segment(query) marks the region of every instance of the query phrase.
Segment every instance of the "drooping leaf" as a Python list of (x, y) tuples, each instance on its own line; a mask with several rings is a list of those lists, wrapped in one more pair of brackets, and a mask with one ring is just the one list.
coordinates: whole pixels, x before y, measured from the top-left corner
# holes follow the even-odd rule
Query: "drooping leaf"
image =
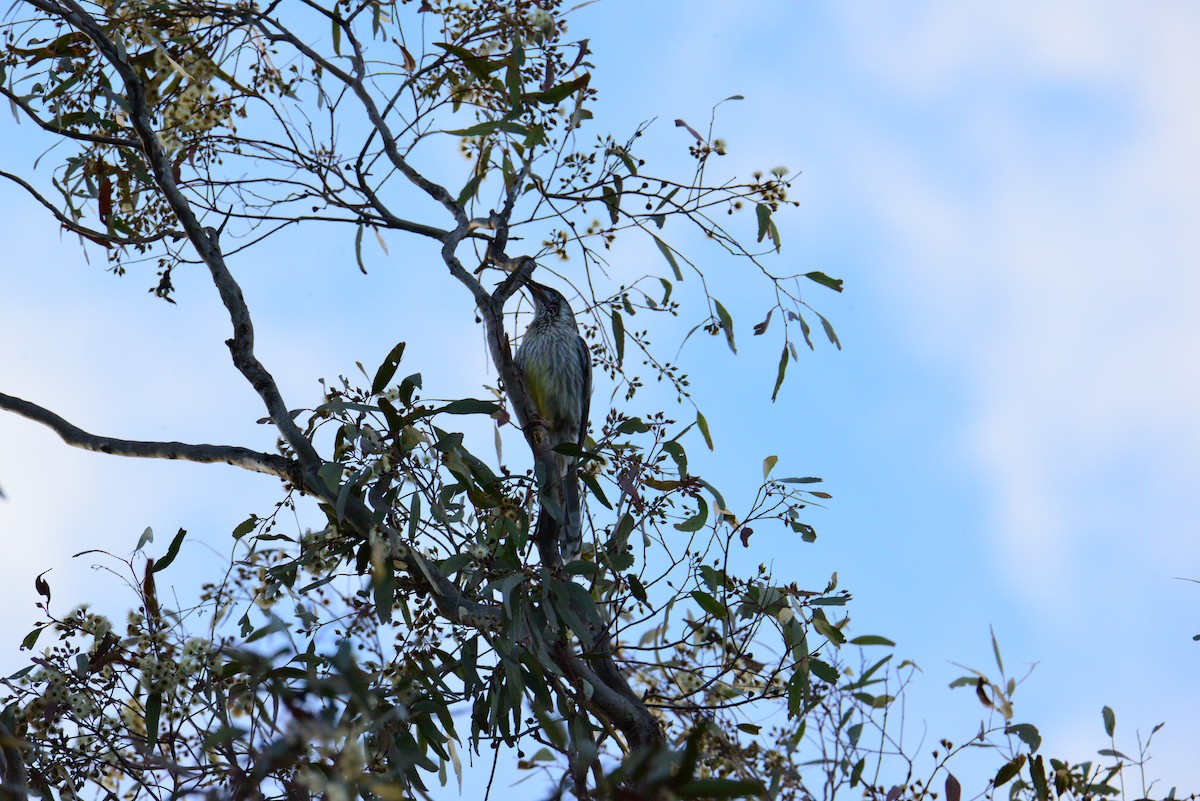
[(946, 801), (961, 801), (962, 789), (960, 783), (953, 774), (948, 773), (945, 783), (945, 797)]
[(1102, 710), (1102, 715), (1104, 723), (1104, 728), (1106, 733), (1110, 738), (1114, 735), (1115, 727), (1115, 714), (1111, 708), (1105, 705)]
[(776, 400), (780, 389), (785, 378), (787, 368), (789, 360), (789, 351), (786, 343), (782, 351), (778, 367), (776, 380), (771, 398), (772, 402)]
[(861, 780), (862, 774), (865, 768), (865, 756), (856, 761), (852, 768), (850, 778), (850, 787), (852, 788), (856, 787)]
[(677, 281), (683, 281), (683, 275), (672, 249), (662, 240), (658, 237), (652, 235), (660, 251), (671, 267)]
[(713, 300), (722, 329), (724, 330), (727, 343), (733, 353), (737, 352), (735, 343), (733, 322), (731, 316), (721, 303), (714, 298)]
[(1050, 795), (1048, 784), (1045, 771), (1043, 758), (1039, 755), (1030, 762), (1030, 772), (1032, 781), (1038, 801), (1049, 801)]
[(762, 242), (769, 232), (771, 221), (771, 210), (769, 206), (760, 202), (756, 207), (756, 211), (758, 226), (757, 241)]
[(647, 596), (645, 588), (639, 579), (636, 576), (630, 575), (625, 577), (631, 593), (638, 601), (644, 604), (647, 603)]
[(714, 448), (713, 442), (707, 421), (703, 414), (698, 411), (696, 422), (701, 433), (709, 450), (712, 451)]
[(157, 743), (158, 727), (162, 706), (162, 692), (155, 691), (148, 694), (145, 704), (145, 722), (147, 741), (147, 747), (152, 750)]
[(840, 350), (843, 348), (830, 322), (823, 315), (817, 315), (820, 317), (824, 330), (829, 341), (833, 344)]
[(623, 361), (625, 344), (625, 330), (622, 317), (619, 311), (613, 310), (611, 314), (611, 322), (617, 356), (617, 361), (619, 366)]

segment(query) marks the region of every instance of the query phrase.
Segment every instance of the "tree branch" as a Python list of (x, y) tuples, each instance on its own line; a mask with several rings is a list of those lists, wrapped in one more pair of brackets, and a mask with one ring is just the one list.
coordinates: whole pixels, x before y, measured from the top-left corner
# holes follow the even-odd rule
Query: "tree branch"
[(294, 463), (279, 455), (256, 452), (242, 447), (170, 442), (127, 440), (91, 434), (41, 406), (0, 392), (0, 409), (7, 410), (50, 428), (69, 445), (85, 450), (113, 455), (143, 458), (155, 458), (203, 463), (223, 463), (287, 479), (292, 479)]
[(184, 238), (184, 233), (169, 229), (160, 231), (153, 236), (139, 237), (120, 237), (82, 225), (66, 216), (31, 185), (16, 175), (0, 170), (0, 177), (7, 179), (22, 187), (37, 201), (51, 212), (64, 228), (81, 235), (99, 244), (110, 243), (117, 245), (133, 245), (150, 244), (167, 238), (180, 239)]
[[(431, 181), (411, 166), (398, 149), (393, 135), (362, 80), (365, 68), (359, 44), (350, 31), (344, 31), (356, 52), (353, 60), (356, 77), (348, 73), (329, 60), (324, 58), (312, 47), (298, 36), (263, 14), (246, 11), (243, 15), (248, 21), (252, 20), (268, 40), (286, 42), (338, 80), (354, 93), (362, 105), (373, 128), (379, 132), (384, 148), (390, 162), (411, 182), (447, 209), (460, 226), (467, 222), (466, 214), (453, 196), (441, 185)], [(274, 26), (275, 30), (268, 30), (267, 22)]]

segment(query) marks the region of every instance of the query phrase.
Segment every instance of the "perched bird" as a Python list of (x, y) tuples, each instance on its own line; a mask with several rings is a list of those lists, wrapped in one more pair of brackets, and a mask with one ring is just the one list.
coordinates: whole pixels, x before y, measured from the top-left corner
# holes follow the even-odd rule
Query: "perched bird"
[(530, 281), (526, 285), (534, 300), (534, 315), (521, 340), (514, 360), (524, 373), (527, 386), (545, 431), (546, 463), (554, 468), (544, 476), (540, 492), (540, 508), (537, 529), (539, 539), (557, 533), (558, 545), (564, 563), (572, 562), (582, 550), (582, 508), (576, 457), (554, 452), (554, 447), (571, 442), (582, 449), (587, 427), (592, 385), (592, 369), (589, 349), (579, 333), (572, 310), (563, 295), (552, 288)]

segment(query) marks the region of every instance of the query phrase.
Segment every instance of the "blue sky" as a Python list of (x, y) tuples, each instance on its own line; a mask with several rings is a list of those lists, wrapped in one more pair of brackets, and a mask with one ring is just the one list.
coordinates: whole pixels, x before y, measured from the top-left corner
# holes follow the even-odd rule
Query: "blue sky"
[[(601, 99), (593, 129), (620, 133), (657, 116), (645, 143), (668, 159), (681, 148), (674, 118), (705, 125), (713, 104), (735, 93), (746, 99), (722, 107), (716, 128), (731, 148), (721, 167), (742, 172), (783, 163), (800, 174), (794, 194), (803, 206), (782, 220), (783, 259), (799, 271), (822, 270), (847, 280), (844, 296), (816, 289), (806, 297), (835, 323), (845, 350), (821, 346), (792, 366), (778, 403), (768, 404), (779, 343), (749, 336), (760, 307), (715, 260), (713, 276), (740, 328), (736, 359), (716, 339), (691, 341), (683, 353), (731, 474), (756, 474), (765, 455), (780, 455), (779, 472), (822, 475), (835, 500), (812, 518), (822, 536), (811, 546), (774, 532), (761, 540), (779, 575), (820, 586), (834, 569), (854, 596), (855, 631), (888, 635), (922, 668), (908, 713), (915, 730), (960, 741), (976, 729), (980, 712), (967, 692), (945, 689), (961, 663), (991, 669), (990, 625), (996, 629), (1011, 674), (1039, 665), (1017, 696), (1017, 716), (1041, 725), (1048, 751), (1084, 758), (1105, 747), (1099, 708), (1115, 708), (1119, 748), (1162, 721), (1150, 773), (1190, 791), (1199, 787), (1200, 702), (1194, 691), (1200, 652), (1200, 587), (1175, 577), (1200, 578), (1196, 512), (1200, 481), (1200, 246), (1193, 232), (1200, 210), (1200, 11), (1178, 3), (828, 4), (603, 0), (572, 13), (572, 33), (591, 39)], [(271, 446), (256, 399), (228, 365), (226, 319), (201, 275), (181, 275), (179, 308), (152, 301), (145, 276), (116, 279), (85, 263), (49, 220), (7, 188), (1, 232), (8, 256), (0, 322), (4, 391), (45, 404), (88, 429), (115, 435)], [(149, 524), (162, 547), (179, 525), (194, 533), (187, 553), (196, 566), (220, 564), (232, 527), (275, 497), (272, 480), (214, 466), (124, 462), (72, 451), (31, 423), (0, 416), (0, 529), (15, 563), (0, 640), (15, 644), (33, 622), (33, 574), (49, 567), (57, 605), (101, 591), (124, 603), (118, 586), (69, 554), (93, 546), (126, 554)], [(350, 236), (292, 237), (277, 259), (236, 265), (257, 318), (262, 359), (276, 372), (294, 406), (317, 401), (317, 379), (378, 361), (398, 338), (411, 342), (405, 360), (446, 394), (478, 395), (490, 376), (462, 291), (432, 272), (433, 254), (390, 245), (390, 260), (376, 253), (369, 277), (356, 273)], [(631, 245), (620, 252), (635, 272), (660, 269), (654, 249)], [(10, 146), (0, 160), (5, 169), (26, 170), (38, 151)], [(446, 312), (431, 342), (428, 308)], [(4, 123), (15, 143), (30, 133)]]

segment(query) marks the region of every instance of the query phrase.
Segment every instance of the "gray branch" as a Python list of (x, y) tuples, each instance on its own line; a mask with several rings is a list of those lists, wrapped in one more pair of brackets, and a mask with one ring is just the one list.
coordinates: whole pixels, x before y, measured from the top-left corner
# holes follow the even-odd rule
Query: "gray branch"
[(256, 452), (242, 447), (170, 442), (127, 440), (91, 434), (41, 406), (0, 392), (0, 409), (8, 410), (28, 419), (49, 427), (69, 445), (85, 450), (119, 456), (176, 460), (204, 463), (224, 463), (257, 472), (290, 479), (294, 463), (279, 455)]
[(42, 205), (50, 211), (63, 227), (100, 244), (109, 243), (120, 245), (131, 245), (150, 244), (168, 238), (181, 240), (184, 236), (182, 232), (169, 229), (160, 231), (152, 236), (136, 237), (120, 237), (82, 225), (65, 215), (30, 184), (16, 175), (0, 170), (0, 176), (20, 186)]

